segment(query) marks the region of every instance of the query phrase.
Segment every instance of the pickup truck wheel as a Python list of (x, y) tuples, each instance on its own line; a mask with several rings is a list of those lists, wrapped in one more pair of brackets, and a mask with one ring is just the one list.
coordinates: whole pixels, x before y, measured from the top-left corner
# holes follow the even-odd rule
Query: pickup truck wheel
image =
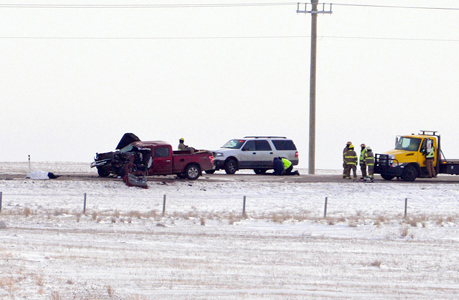
[(108, 169), (101, 167), (97, 167), (97, 171), (99, 176), (102, 177), (108, 177), (110, 175), (110, 171)]
[(256, 168), (258, 169), (254, 169), (255, 174), (265, 174), (267, 171), (267, 169)]
[(395, 176), (383, 174), (381, 174), (381, 176), (384, 180), (388, 180), (388, 181), (392, 180)]
[(417, 172), (416, 168), (412, 165), (408, 165), (404, 170), (401, 176), (401, 178), (405, 181), (414, 181), (417, 177)]
[(201, 172), (199, 166), (195, 164), (190, 164), (192, 165), (188, 165), (185, 169), (185, 174), (187, 178), (187, 179), (191, 180), (195, 180), (199, 178)]
[(225, 167), (225, 172), (228, 174), (234, 174), (238, 169), (238, 164), (236, 160), (234, 159), (230, 159), (228, 160), (227, 160), (224, 167)]

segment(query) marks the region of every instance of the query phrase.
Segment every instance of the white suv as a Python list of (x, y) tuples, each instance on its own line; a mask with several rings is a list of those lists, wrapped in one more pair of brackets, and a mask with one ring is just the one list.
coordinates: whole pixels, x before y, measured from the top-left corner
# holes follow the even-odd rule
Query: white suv
[(227, 174), (233, 174), (240, 169), (253, 169), (256, 174), (263, 174), (268, 170), (273, 168), (273, 161), (274, 157), (284, 157), (290, 160), (294, 165), (298, 165), (299, 161), (298, 152), (293, 141), (285, 137), (271, 136), (247, 136), (241, 139), (232, 139), (225, 144), (218, 150), (214, 151), (214, 158), (215, 170), (224, 169)]

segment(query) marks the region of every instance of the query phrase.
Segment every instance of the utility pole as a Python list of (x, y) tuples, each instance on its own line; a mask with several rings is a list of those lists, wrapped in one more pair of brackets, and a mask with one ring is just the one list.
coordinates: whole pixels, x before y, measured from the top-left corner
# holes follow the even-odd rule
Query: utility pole
[(308, 174), (315, 174), (315, 135), (316, 113), (316, 62), (317, 40), (317, 16), (319, 13), (326, 14), (324, 13), (330, 14), (332, 13), (331, 8), (332, 4), (322, 4), (322, 10), (318, 11), (318, 0), (311, 0), (311, 10), (308, 11), (308, 5), (306, 2), (304, 5), (304, 10), (300, 10), (300, 3), (297, 4), (297, 13), (311, 13), (311, 48), (310, 71), (310, 100), (309, 123), (309, 157)]

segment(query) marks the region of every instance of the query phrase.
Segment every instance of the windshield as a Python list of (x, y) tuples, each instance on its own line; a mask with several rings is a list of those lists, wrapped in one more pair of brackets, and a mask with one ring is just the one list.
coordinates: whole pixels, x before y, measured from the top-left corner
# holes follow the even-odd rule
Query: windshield
[(396, 145), (395, 149), (399, 150), (414, 151), (418, 151), (421, 143), (421, 139), (417, 138), (401, 137), (398, 141), (397, 145)]
[(240, 149), (246, 140), (230, 140), (221, 147), (222, 148), (239, 149)]

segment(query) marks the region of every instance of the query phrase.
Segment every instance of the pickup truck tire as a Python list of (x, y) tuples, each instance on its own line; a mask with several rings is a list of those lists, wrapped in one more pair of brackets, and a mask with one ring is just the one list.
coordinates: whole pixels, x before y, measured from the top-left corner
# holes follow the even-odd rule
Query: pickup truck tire
[(97, 171), (99, 176), (102, 177), (107, 177), (111, 174), (110, 173), (109, 169), (101, 167), (97, 167)]
[(224, 167), (227, 174), (235, 174), (238, 169), (238, 162), (234, 159), (228, 159), (225, 163)]
[(381, 174), (381, 176), (384, 180), (388, 180), (388, 181), (392, 180), (395, 176), (383, 174)]
[(418, 174), (416, 168), (412, 165), (408, 165), (404, 170), (401, 176), (401, 178), (405, 181), (414, 181), (417, 177)]
[(201, 171), (199, 165), (195, 164), (189, 164), (185, 169), (185, 174), (187, 179), (191, 180), (195, 180), (199, 178), (201, 173)]

